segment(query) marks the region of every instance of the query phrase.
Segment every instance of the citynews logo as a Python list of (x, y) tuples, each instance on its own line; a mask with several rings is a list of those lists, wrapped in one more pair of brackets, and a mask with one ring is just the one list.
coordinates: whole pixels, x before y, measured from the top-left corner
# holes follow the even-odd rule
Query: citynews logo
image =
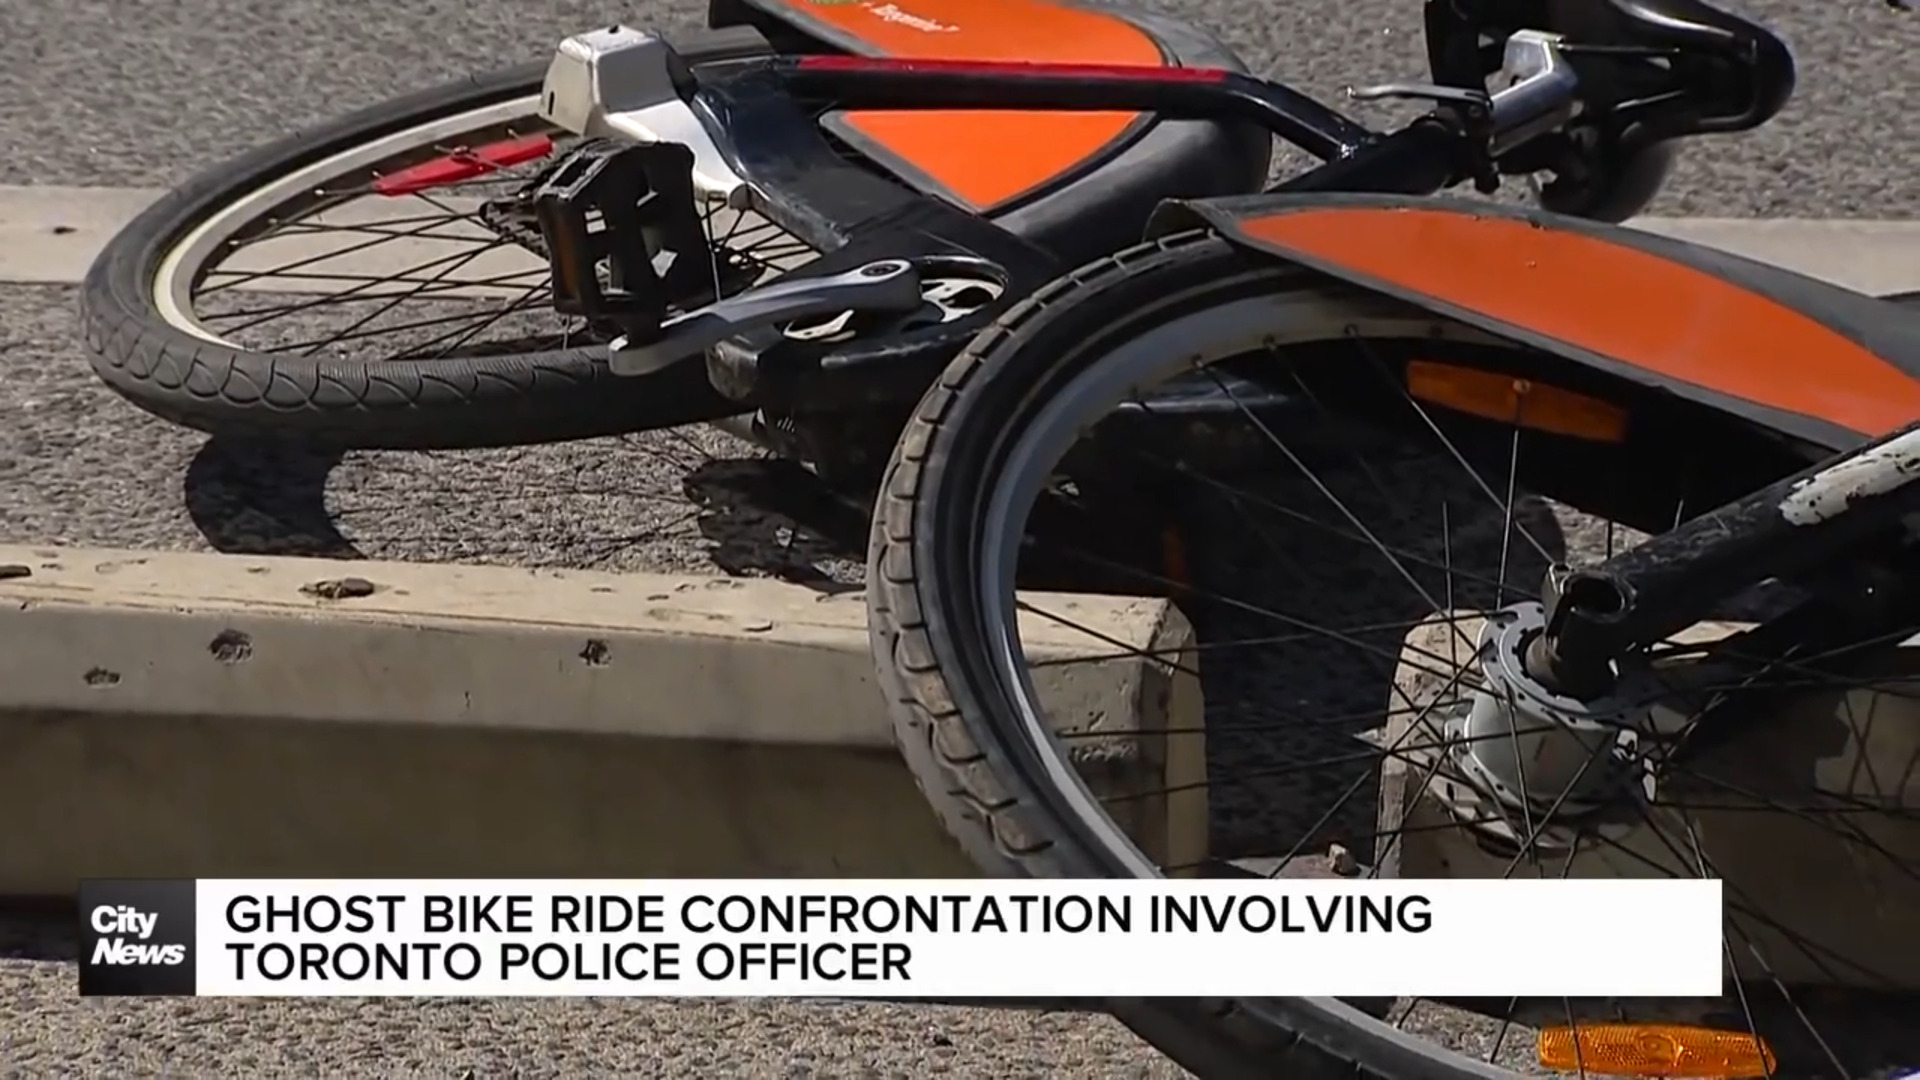
[(78, 908), (81, 942), (79, 979), (81, 996), (192, 995), (195, 991), (195, 883), (190, 880), (114, 880), (82, 882)]
[(186, 945), (179, 943), (158, 943), (150, 941), (159, 921), (158, 913), (142, 912), (128, 905), (100, 905), (89, 914), (91, 928), (103, 937), (96, 938), (90, 963), (116, 966), (131, 965), (153, 965), (176, 966), (184, 963), (187, 957)]

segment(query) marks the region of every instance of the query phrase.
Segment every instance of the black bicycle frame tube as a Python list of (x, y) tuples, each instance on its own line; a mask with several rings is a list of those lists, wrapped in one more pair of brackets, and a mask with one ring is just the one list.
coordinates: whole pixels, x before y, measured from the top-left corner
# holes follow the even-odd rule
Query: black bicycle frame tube
[(1710, 615), (1715, 605), (1754, 584), (1830, 566), (1848, 551), (1882, 536), (1897, 537), (1920, 507), (1920, 424), (1915, 424), (1699, 516), (1589, 569), (1548, 575), (1547, 629), (1528, 651), (1529, 673), (1576, 696), (1601, 692), (1611, 681), (1611, 661), (1628, 651), (1651, 644)]
[(781, 77), (792, 91), (848, 109), (1013, 109), (1059, 111), (1146, 111), (1170, 119), (1238, 119), (1256, 124), (1328, 162), (1346, 158), (1380, 138), (1379, 134), (1292, 88), (1226, 69), (889, 59), (836, 55), (778, 58), (762, 62)]
[(1407, 126), (1363, 146), (1354, 153), (1299, 174), (1268, 190), (1288, 193), (1329, 192), (1418, 195), (1436, 193), (1471, 175), (1474, 162), (1471, 146), (1459, 124), (1440, 112), (1419, 118)]

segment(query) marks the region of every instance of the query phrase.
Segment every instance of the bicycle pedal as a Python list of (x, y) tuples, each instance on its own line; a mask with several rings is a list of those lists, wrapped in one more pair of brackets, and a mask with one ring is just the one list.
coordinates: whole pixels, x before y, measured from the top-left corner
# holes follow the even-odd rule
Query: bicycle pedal
[(550, 171), (536, 187), (530, 199), (549, 261), (555, 310), (570, 315), (612, 322), (631, 337), (642, 339), (657, 335), (670, 307), (706, 303), (714, 298), (709, 248), (692, 181), (693, 152), (676, 143), (638, 145), (596, 142), (584, 145)]

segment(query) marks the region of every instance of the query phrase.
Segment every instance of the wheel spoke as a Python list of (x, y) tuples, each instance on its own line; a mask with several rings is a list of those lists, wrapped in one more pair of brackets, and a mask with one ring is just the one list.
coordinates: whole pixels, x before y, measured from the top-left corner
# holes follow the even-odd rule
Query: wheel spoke
[[(544, 350), (606, 340), (610, 330), (553, 311), (551, 331), (528, 335), (519, 324), (550, 295), (538, 229), (527, 211), (502, 200), (521, 198), (535, 180), (572, 149), (568, 137), (531, 115), (538, 100), (528, 97), (528, 119), (502, 124), (496, 111), (479, 110), (476, 130), (463, 135), (440, 130), (417, 144), (394, 143), (391, 158), (358, 164), (285, 190), (283, 201), (222, 224), (220, 242), (203, 264), (185, 269), (196, 332), (250, 351), (310, 358), (352, 344), (354, 362), (435, 361)], [(782, 272), (813, 254), (810, 248), (766, 218), (709, 202), (702, 207), (716, 287), (740, 288), (740, 279)], [(209, 306), (208, 301), (238, 291), (294, 294), (280, 301)], [(512, 263), (531, 254), (541, 265), (518, 270)], [(448, 304), (464, 305), (469, 311), (448, 314)]]
[[(1056, 341), (1056, 368), (1006, 366), (972, 378), (1011, 380), (978, 454), (921, 487), (966, 475), (981, 493), (950, 501), (918, 491), (916, 506), (990, 506), (1001, 491), (1039, 492), (1016, 534), (982, 540), (973, 573), (985, 613), (1000, 594), (1018, 626), (1060, 626), (1090, 648), (1022, 661), (1030, 673), (1132, 658), (1202, 687), (1204, 715), (1171, 715), (1142, 737), (1197, 740), (1205, 769), (1114, 786), (1087, 770), (1083, 802), (1107, 816), (1088, 830), (1134, 864), (1157, 838), (1129, 825), (1173, 795), (1206, 792), (1207, 861), (1165, 859), (1164, 874), (1229, 863), (1240, 873), (1374, 877), (1435, 873), (1551, 880), (1591, 875), (1720, 879), (1728, 920), (1719, 946), (1732, 986), (1710, 1003), (1403, 1000), (1369, 1008), (1370, 1022), (1449, 1040), (1452, 1051), (1509, 1069), (1530, 1025), (1567, 1025), (1580, 1074), (1593, 1072), (1591, 1026), (1700, 1008), (1763, 1045), (1839, 1069), (1844, 1041), (1808, 993), (1870, 995), (1907, 990), (1812, 904), (1762, 886), (1767, 830), (1790, 830), (1792, 844), (1834, 844), (1866, 881), (1920, 885), (1906, 797), (1920, 764), (1875, 750), (1920, 709), (1904, 711), (1903, 676), (1857, 666), (1905, 640), (1878, 627), (1765, 657), (1763, 644), (1796, 638), (1772, 615), (1697, 627), (1619, 659), (1620, 691), (1601, 704), (1568, 705), (1526, 674), (1511, 612), (1538, 613), (1549, 566), (1598, 561), (1726, 498), (1720, 487), (1694, 489), (1713, 470), (1656, 465), (1635, 446), (1535, 431), (1513, 417), (1457, 414), (1414, 395), (1395, 372), (1447, 346), (1448, 334), (1401, 315), (1390, 333), (1303, 313), (1299, 352), (1271, 323), (1243, 331), (1228, 313), (1157, 314), (1158, 295), (1083, 328), (1086, 353)], [(1830, 725), (1847, 748), (1816, 768), (1746, 773), (1716, 742), (1795, 723), (1789, 704), (1837, 694)], [(1180, 646), (1132, 644), (1044, 594), (1059, 591), (1125, 592), (1172, 598), (1194, 633)], [(1800, 466), (1770, 442), (1716, 428), (1708, 406), (1658, 403), (1703, 418), (1694, 427), (1672, 419), (1674, 453), (1771, 454), (1784, 474)], [(1098, 758), (1113, 730), (1079, 721), (1013, 728), (1073, 769)], [(1122, 327), (1137, 316), (1182, 350), (1154, 371), (1189, 389), (1149, 388)], [(1476, 339), (1471, 348), (1500, 352), (1491, 369), (1551, 373), (1558, 359)], [(1121, 402), (1126, 419), (1038, 404), (1036, 386), (1105, 408)], [(1019, 556), (1021, 593), (994, 577), (996, 542)], [(1196, 415), (1199, 434), (1161, 435)], [(972, 691), (989, 703), (1008, 693), (998, 684)], [(1040, 701), (1027, 700), (1019, 716), (1046, 716)], [(1178, 560), (1157, 540), (1177, 537)]]

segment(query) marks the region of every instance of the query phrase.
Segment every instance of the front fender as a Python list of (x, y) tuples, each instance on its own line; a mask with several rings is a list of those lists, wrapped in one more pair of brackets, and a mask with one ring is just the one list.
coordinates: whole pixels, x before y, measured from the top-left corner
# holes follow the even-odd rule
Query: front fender
[(1849, 449), (1920, 418), (1920, 318), (1893, 305), (1770, 265), (1650, 233), (1522, 208), (1466, 200), (1364, 195), (1261, 195), (1163, 204), (1149, 222), (1151, 236), (1206, 226), (1240, 247), (1284, 260), (1620, 377), (1709, 404), (1830, 452)]

